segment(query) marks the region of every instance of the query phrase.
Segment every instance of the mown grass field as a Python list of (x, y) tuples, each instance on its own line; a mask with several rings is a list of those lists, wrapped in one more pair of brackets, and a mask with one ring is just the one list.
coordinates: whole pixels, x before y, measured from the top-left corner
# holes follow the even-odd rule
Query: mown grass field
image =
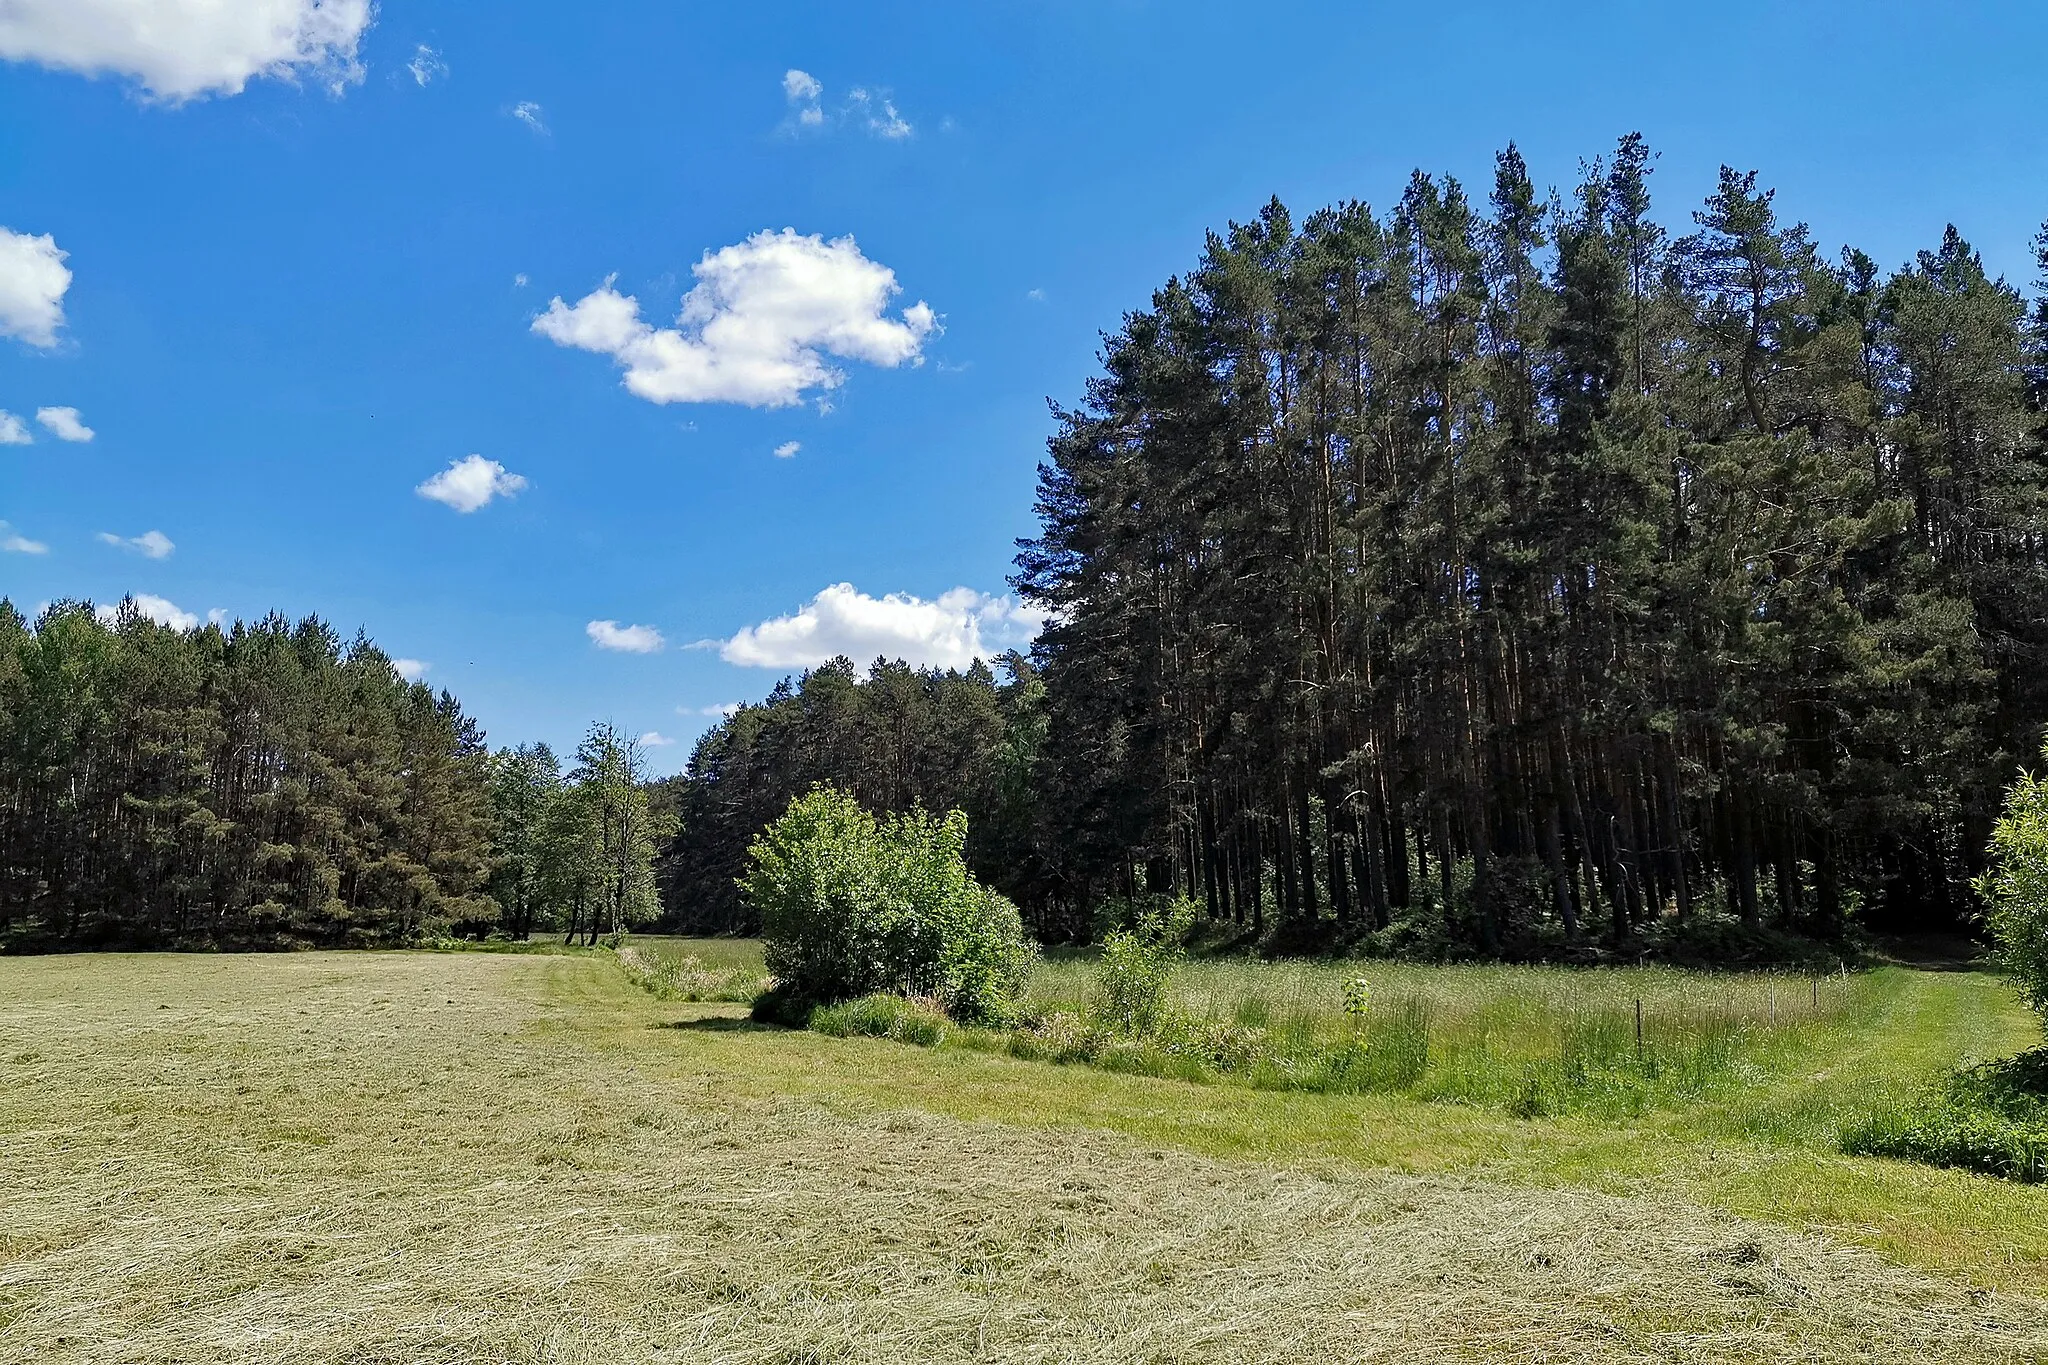
[[(1808, 1018), (1784, 1017), (1765, 982), (1770, 1048), (1735, 1092), (1627, 1116), (1518, 1118), (1489, 1103), (1200, 1085), (1027, 1061), (965, 1046), (928, 1049), (751, 1027), (738, 1004), (665, 1001), (638, 987), (609, 955), (77, 956), (0, 961), (0, 1361), (263, 1361), (2038, 1361), (2048, 1356), (2048, 1190), (1840, 1155), (1819, 1139), (1836, 1111), (1955, 1062), (2027, 1044), (2027, 1022), (1994, 981), (1968, 973), (1889, 972), (1854, 979)], [(746, 947), (646, 946), (744, 970)]]

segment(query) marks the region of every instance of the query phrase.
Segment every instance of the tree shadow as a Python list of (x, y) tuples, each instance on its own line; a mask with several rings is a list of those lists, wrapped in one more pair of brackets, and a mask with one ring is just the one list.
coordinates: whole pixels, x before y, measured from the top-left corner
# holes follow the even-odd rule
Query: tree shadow
[(666, 1030), (698, 1031), (720, 1033), (790, 1031), (780, 1025), (763, 1023), (744, 1016), (730, 1016), (716, 1015), (656, 1024), (652, 1028)]

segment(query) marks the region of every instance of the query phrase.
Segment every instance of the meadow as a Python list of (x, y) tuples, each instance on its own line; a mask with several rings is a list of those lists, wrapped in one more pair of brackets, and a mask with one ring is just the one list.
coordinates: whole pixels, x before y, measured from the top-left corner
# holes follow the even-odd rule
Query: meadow
[[(1489, 964), (1457, 965), (1198, 957), (1177, 967), (1167, 994), (1173, 1010), (1196, 1037), (1257, 1040), (1240, 1065), (1207, 1049), (1135, 1044), (1088, 1050), (1061, 1046), (1057, 1026), (1088, 1017), (1098, 990), (1095, 956), (1063, 953), (1038, 963), (1022, 1003), (1025, 1017), (1055, 1023), (1010, 1034), (948, 1029), (948, 1044), (1040, 1060), (1093, 1062), (1117, 1071), (1199, 1082), (1237, 1082), (1268, 1090), (1360, 1090), (1496, 1108), (1517, 1116), (1573, 1115), (1675, 1126), (1698, 1135), (1832, 1145), (1846, 1124), (1907, 1105), (1956, 1068), (2018, 1052), (2038, 1040), (2037, 1028), (2003, 984), (1983, 973), (1918, 971), (1896, 966), (1852, 973), (1696, 972), (1656, 966), (1594, 969)], [(670, 999), (747, 1000), (767, 978), (753, 940), (637, 938), (624, 952), (645, 986)], [(1324, 1068), (1353, 1047), (1395, 1059), (1385, 1071), (1332, 1079)], [(1372, 1004), (1359, 1016), (1345, 1012), (1347, 985), (1367, 983)]]
[[(0, 1361), (878, 1362), (883, 1361), (2040, 1361), (2048, 1356), (2048, 1190), (1838, 1153), (1827, 1139), (1839, 1116), (1963, 1061), (2027, 1046), (2030, 1022), (1995, 980), (1970, 972), (1887, 971), (1812, 980), (1372, 966), (1376, 1009), (1427, 1000), (1432, 1063), (1401, 1092), (1325, 1093), (1057, 1066), (974, 1045), (925, 1048), (753, 1026), (739, 1003), (663, 997), (739, 993), (760, 968), (744, 943), (634, 940), (631, 954), (318, 953), (258, 956), (97, 955), (0, 961)], [(1733, 1029), (1739, 1043), (1712, 1086), (1621, 1108), (1518, 1115), (1503, 1078), (1555, 1054), (1576, 1016), (1632, 1018), (1643, 999), (1647, 1049)], [(1193, 963), (1177, 988), (1185, 1008), (1299, 1032), (1348, 1027), (1327, 989), (1354, 968)], [(1086, 964), (1049, 962), (1032, 987), (1045, 1009), (1077, 999)]]

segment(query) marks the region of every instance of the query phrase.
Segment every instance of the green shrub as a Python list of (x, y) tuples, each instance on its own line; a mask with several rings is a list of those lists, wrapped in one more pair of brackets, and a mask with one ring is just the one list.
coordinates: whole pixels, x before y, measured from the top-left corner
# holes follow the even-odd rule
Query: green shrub
[(876, 993), (837, 1005), (821, 1006), (812, 1012), (807, 1023), (812, 1030), (836, 1037), (873, 1036), (924, 1047), (940, 1047), (948, 1035), (949, 1018), (936, 1002)]
[(1107, 1028), (1133, 1037), (1147, 1037), (1159, 1031), (1168, 1014), (1167, 991), (1174, 971), (1184, 959), (1183, 939), (1194, 918), (1196, 906), (1185, 900), (1176, 900), (1142, 910), (1131, 927), (1111, 931), (1104, 939), (1093, 1010), (1097, 1021)]
[(786, 1023), (808, 1017), (810, 1008), (881, 993), (931, 998), (962, 1023), (1009, 1023), (1033, 961), (1015, 906), (971, 877), (963, 860), (967, 821), (958, 811), (941, 818), (920, 810), (878, 819), (843, 792), (821, 787), (796, 800), (750, 846), (751, 870), (741, 883), (742, 895), (762, 919), (765, 961), (779, 985), (759, 1002), (759, 1013)]
[(2048, 1182), (2048, 1048), (1956, 1072), (1939, 1090), (1915, 1103), (1873, 1115), (1843, 1132), (1840, 1146), (1850, 1154), (1880, 1156), (1969, 1170), (2026, 1183)]
[(1840, 1145), (1848, 1154), (1885, 1157), (1965, 1170), (2033, 1184), (2048, 1179), (2048, 1128), (2019, 1123), (1994, 1111), (1970, 1108), (1942, 1098), (1874, 1116), (1845, 1131)]
[(2009, 972), (2028, 1004), (2048, 1020), (2048, 780), (2023, 772), (2006, 796), (2003, 816), (1995, 826), (1990, 847), (1991, 867), (1975, 884), (1989, 906), (1989, 921), (2001, 965)]

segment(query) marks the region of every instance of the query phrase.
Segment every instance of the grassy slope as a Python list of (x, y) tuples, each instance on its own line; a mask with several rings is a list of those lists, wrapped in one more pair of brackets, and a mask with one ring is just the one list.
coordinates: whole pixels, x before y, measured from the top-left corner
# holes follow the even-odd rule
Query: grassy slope
[(0, 962), (0, 1360), (1198, 1360), (2036, 1360), (2048, 1346), (2048, 1309), (2029, 1296), (1974, 1297), (1952, 1278), (1899, 1270), (1843, 1243), (1860, 1241), (1989, 1286), (2048, 1290), (2048, 1200), (2043, 1191), (1750, 1141), (1702, 1143), (1671, 1132), (1514, 1120), (1474, 1107), (1252, 1092), (742, 1027), (731, 1007), (659, 1004), (599, 957), (308, 955), (288, 958), (93, 957)]

